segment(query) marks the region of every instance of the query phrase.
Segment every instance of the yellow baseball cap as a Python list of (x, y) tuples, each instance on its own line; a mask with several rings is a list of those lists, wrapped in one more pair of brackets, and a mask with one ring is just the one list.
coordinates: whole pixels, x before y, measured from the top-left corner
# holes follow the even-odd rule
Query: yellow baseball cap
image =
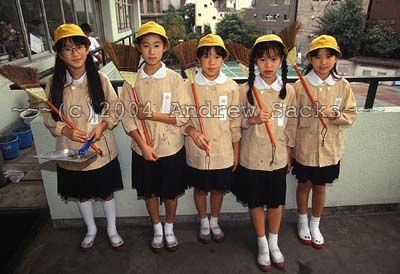
[(54, 32), (54, 42), (53, 49), (56, 50), (56, 44), (62, 39), (68, 37), (76, 36), (80, 36), (86, 38), (88, 42), (89, 46), (90, 45), (90, 41), (79, 26), (74, 24), (61, 24)]
[(281, 38), (277, 35), (273, 34), (267, 34), (269, 35), (264, 35), (257, 38), (253, 46), (253, 48), (258, 44), (262, 42), (278, 42), (283, 45), (285, 55), (287, 55), (288, 51), (286, 46), (283, 42)]
[(141, 26), (136, 34), (136, 36), (134, 42), (137, 43), (139, 38), (147, 34), (157, 34), (165, 38), (166, 40), (166, 49), (168, 50), (170, 47), (169, 39), (163, 26), (160, 25), (153, 21), (151, 21), (146, 23)]
[(223, 48), (225, 50), (226, 54), (227, 55), (225, 59), (229, 56), (229, 52), (226, 48), (224, 43), (222, 39), (219, 35), (211, 34), (209, 34), (201, 38), (197, 46), (197, 48), (203, 47), (206, 46), (211, 47), (215, 46), (219, 46)]
[(321, 35), (311, 41), (310, 45), (309, 50), (306, 55), (308, 58), (309, 53), (317, 49), (325, 48), (329, 48), (334, 50), (338, 52), (341, 57), (342, 54), (340, 48), (336, 40), (333, 36), (327, 35)]

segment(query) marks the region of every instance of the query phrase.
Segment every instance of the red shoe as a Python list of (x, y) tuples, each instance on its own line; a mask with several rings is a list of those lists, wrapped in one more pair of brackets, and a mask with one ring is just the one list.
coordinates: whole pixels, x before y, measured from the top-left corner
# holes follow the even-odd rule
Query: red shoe
[(124, 243), (124, 242), (121, 236), (117, 233), (117, 234), (109, 236), (110, 243), (114, 250), (121, 251), (123, 249)]
[(260, 269), (264, 272), (268, 272), (270, 270), (271, 264), (270, 260), (270, 256), (269, 251), (261, 253), (259, 252), (257, 256), (257, 264)]

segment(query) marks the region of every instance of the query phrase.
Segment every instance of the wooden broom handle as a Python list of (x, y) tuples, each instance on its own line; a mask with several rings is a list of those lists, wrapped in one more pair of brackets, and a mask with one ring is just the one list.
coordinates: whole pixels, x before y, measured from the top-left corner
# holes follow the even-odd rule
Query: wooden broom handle
[[(62, 120), (69, 126), (73, 129), (75, 130), (79, 130), (63, 113), (59, 112), (59, 110), (48, 100), (43, 101), (58, 115), (61, 116)], [(103, 156), (103, 154), (100, 148), (99, 148), (94, 144), (93, 143), (90, 145), (95, 152), (100, 156)]]
[[(145, 137), (147, 145), (151, 146), (151, 142), (148, 130), (144, 120), (140, 120), (141, 122), (142, 128), (144, 132)], [(139, 100), (136, 89), (135, 87), (132, 87), (132, 92), (134, 99), (134, 100), (136, 104), (139, 104)]]
[[(200, 107), (198, 98), (197, 91), (195, 83), (191, 83), (192, 91), (195, 103), (198, 119), (200, 126), (201, 133), (205, 136), (207, 136), (206, 135), (202, 118), (200, 112)], [(210, 156), (210, 152), (208, 148), (206, 151), (206, 155), (209, 156)]]
[[(267, 121), (264, 123), (269, 137), (270, 141), (273, 146), (275, 145), (275, 139), (274, 137), (268, 121)], [(253, 93), (255, 97), (260, 110), (262, 109), (262, 102), (256, 89), (254, 85), (252, 88)]]
[[(293, 64), (293, 68), (294, 68), (309, 98), (312, 104), (316, 103), (311, 92), (304, 78), (296, 64)], [(322, 124), (325, 129), (327, 129), (327, 124), (326, 120), (323, 117), (319, 111), (318, 113), (318, 117)]]

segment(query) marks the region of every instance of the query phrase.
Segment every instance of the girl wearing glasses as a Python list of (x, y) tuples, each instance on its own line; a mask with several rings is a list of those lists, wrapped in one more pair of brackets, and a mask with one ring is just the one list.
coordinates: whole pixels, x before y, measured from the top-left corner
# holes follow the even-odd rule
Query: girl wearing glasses
[(120, 249), (124, 243), (116, 228), (116, 208), (113, 192), (123, 187), (116, 143), (111, 130), (117, 125), (118, 119), (114, 112), (118, 98), (108, 78), (102, 73), (97, 71), (89, 52), (90, 42), (79, 26), (72, 24), (63, 24), (56, 29), (54, 34), (55, 42), (53, 48), (57, 54), (53, 76), (49, 80), (46, 86), (46, 92), (52, 103), (81, 130), (75, 130), (66, 125), (58, 115), (53, 112), (43, 113), (45, 125), (56, 139), (56, 149), (79, 149), (87, 141), (92, 139), (96, 146), (102, 150), (103, 156), (98, 156), (82, 163), (68, 162), (57, 162), (57, 190), (61, 197), (66, 200), (73, 199), (77, 201), (80, 212), (87, 226), (87, 232), (81, 243), (81, 247), (84, 251), (88, 250), (93, 246), (97, 232), (97, 228), (94, 221), (93, 206), (90, 199), (101, 199), (107, 221), (107, 230), (110, 243), (113, 248)]

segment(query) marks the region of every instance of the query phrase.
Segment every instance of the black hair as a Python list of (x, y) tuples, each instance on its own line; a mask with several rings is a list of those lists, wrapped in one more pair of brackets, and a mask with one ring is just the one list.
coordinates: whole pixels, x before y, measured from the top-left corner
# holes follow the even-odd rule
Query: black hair
[(215, 48), (216, 54), (220, 56), (224, 59), (227, 57), (227, 52), (223, 47), (219, 46), (203, 46), (197, 49), (197, 58), (199, 58), (199, 59), (204, 56), (208, 56), (210, 52), (211, 48)]
[(282, 73), (281, 74), (283, 85), (282, 89), (280, 91), (279, 96), (281, 99), (285, 99), (287, 93), (286, 89), (287, 79), (287, 74), (288, 70), (284, 48), (282, 44), (276, 41), (271, 41), (267, 42), (262, 42), (257, 44), (252, 50), (250, 56), (249, 72), (248, 81), (249, 89), (247, 93), (247, 97), (248, 101), (251, 105), (254, 105), (254, 101), (252, 91), (254, 84), (255, 79), (255, 75), (254, 70), (255, 72), (256, 59), (263, 57), (265, 52), (269, 58), (270, 56), (270, 50), (274, 51), (282, 60), (281, 69)]
[[(331, 75), (336, 79), (340, 79), (340, 76), (338, 72), (337, 73), (336, 62), (330, 72)], [(307, 75), (313, 68), (311, 61), (302, 71), (304, 75)], [(325, 48), (328, 52), (329, 55), (335, 55), (337, 59), (338, 57), (339, 59), (340, 55), (336, 50), (329, 48)], [(317, 56), (320, 49), (316, 49), (308, 53), (309, 57), (311, 58)]]
[(88, 23), (84, 23), (80, 25), (80, 29), (81, 28), (83, 32), (92, 32), (92, 30), (89, 24)]
[[(66, 81), (66, 71), (68, 68), (64, 61), (59, 57), (66, 42), (68, 38), (71, 40), (78, 46), (83, 44), (89, 47), (89, 41), (85, 37), (79, 36), (73, 36), (71, 37), (63, 38), (55, 44), (55, 49), (57, 53), (53, 77), (50, 89), (50, 99), (53, 104), (59, 109), (63, 101), (63, 96), (64, 88)], [(85, 64), (89, 94), (93, 108), (96, 114), (100, 114), (103, 108), (103, 104), (105, 101), (105, 97), (99, 74), (93, 60), (91, 53), (89, 52), (87, 56)], [(52, 116), (54, 120), (59, 121), (61, 120), (58, 114), (52, 111)]]

